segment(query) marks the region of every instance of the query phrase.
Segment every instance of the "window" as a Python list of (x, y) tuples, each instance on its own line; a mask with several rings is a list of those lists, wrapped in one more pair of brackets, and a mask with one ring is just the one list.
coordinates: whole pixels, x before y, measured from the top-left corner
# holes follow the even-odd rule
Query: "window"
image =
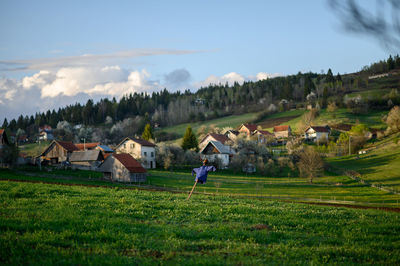
[(147, 157), (147, 152), (144, 152), (144, 156)]
[(133, 149), (134, 149), (135, 145), (136, 144), (130, 144), (130, 148)]
[(124, 143), (123, 148), (126, 149), (126, 143)]
[(154, 157), (154, 152), (151, 152), (151, 157)]

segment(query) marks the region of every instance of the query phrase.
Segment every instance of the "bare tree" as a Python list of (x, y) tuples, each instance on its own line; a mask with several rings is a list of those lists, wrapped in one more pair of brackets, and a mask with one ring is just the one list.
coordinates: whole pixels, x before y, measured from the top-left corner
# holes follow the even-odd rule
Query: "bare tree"
[(309, 182), (312, 183), (314, 178), (315, 177), (319, 176), (323, 171), (324, 164), (319, 154), (314, 148), (310, 147), (306, 147), (301, 153), (300, 155), (300, 159), (298, 163), (298, 168), (301, 176), (309, 178)]
[(346, 0), (328, 0), (331, 8), (333, 9), (340, 19), (344, 28), (348, 32), (370, 36), (378, 40), (387, 48), (396, 49), (400, 48), (400, 1), (396, 0), (376, 0), (376, 5), (375, 12), (368, 10), (365, 6), (366, 1)]

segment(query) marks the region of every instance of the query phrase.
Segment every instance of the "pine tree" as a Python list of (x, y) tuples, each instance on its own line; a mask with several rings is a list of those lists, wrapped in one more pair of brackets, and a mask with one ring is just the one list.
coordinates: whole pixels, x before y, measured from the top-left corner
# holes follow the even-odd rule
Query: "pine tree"
[(199, 150), (198, 146), (198, 142), (196, 137), (192, 130), (191, 126), (188, 126), (185, 133), (183, 138), (182, 145), (181, 145), (184, 150), (193, 149), (194, 149), (197, 151)]
[(8, 123), (7, 118), (5, 118), (3, 123), (2, 128), (5, 129), (8, 127)]
[(151, 139), (155, 139), (154, 138), (151, 126), (148, 122), (148, 125), (147, 123), (142, 134), (142, 138), (147, 141)]

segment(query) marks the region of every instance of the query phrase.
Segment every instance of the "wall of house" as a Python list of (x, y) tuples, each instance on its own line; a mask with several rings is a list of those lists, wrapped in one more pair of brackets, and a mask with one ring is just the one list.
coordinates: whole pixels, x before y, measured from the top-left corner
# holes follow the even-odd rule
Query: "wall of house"
[(156, 167), (155, 154), (155, 148), (153, 147), (143, 146), (131, 140), (126, 140), (125, 142), (121, 143), (121, 144), (116, 150), (117, 152), (122, 153), (127, 153), (131, 155), (136, 159), (141, 162), (142, 166), (147, 169), (154, 168)]
[(216, 159), (219, 159), (221, 162), (223, 168), (224, 168), (228, 167), (229, 163), (229, 155), (227, 154), (203, 154), (202, 157), (202, 159), (208, 158), (206, 159), (210, 162), (215, 162)]
[(58, 162), (66, 161), (68, 158), (68, 154), (67, 150), (66, 150), (58, 144), (57, 143), (53, 143), (49, 150), (47, 154), (45, 154), (45, 157), (49, 159), (54, 158), (58, 158)]
[(154, 147), (142, 146), (141, 149), (141, 162), (143, 167), (148, 169), (157, 167), (156, 166), (155, 153), (155, 149)]
[(205, 141), (203, 141), (199, 144), (199, 148), (200, 150), (204, 148), (205, 146), (206, 145), (207, 145), (209, 141), (215, 141), (215, 140), (212, 136), (208, 135), (204, 140)]
[(119, 161), (113, 157), (109, 157), (98, 169), (102, 172), (107, 172), (111, 173), (110, 177), (112, 181), (123, 182), (145, 182), (146, 180), (146, 174), (144, 173), (132, 173)]
[(275, 137), (278, 138), (287, 138), (289, 135), (289, 131), (280, 131), (278, 132), (274, 132)]
[(125, 140), (116, 150), (117, 152), (122, 153), (126, 153), (130, 154), (136, 159), (142, 158), (141, 157), (141, 145), (129, 139), (127, 140)]

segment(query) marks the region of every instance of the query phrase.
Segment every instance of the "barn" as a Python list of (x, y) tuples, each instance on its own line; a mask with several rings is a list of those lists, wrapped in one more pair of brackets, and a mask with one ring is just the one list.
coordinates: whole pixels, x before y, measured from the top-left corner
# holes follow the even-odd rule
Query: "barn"
[(70, 156), (74, 151), (78, 151), (79, 149), (71, 142), (65, 141), (61, 141), (53, 140), (43, 153), (41, 155), (41, 159), (50, 163), (51, 164), (56, 164), (60, 163), (64, 161), (69, 161)]
[(104, 177), (109, 179), (113, 181), (124, 182), (146, 182), (146, 171), (139, 162), (134, 159), (130, 154), (124, 153), (120, 153), (118, 154), (113, 154), (107, 157), (103, 163), (98, 167), (99, 171), (104, 173)]
[(71, 164), (72, 168), (84, 170), (96, 170), (99, 165), (101, 164), (104, 159), (102, 152), (99, 150), (87, 150), (83, 151), (76, 151), (72, 152), (72, 153), (69, 160)]

